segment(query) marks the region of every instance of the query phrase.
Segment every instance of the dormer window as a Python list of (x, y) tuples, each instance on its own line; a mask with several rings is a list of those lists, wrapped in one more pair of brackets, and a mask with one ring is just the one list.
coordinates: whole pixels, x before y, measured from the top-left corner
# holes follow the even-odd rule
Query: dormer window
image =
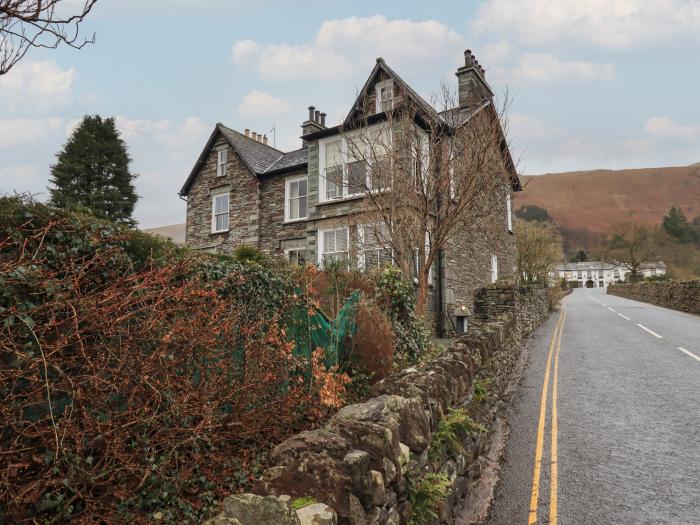
[(393, 90), (393, 81), (390, 79), (377, 83), (375, 87), (376, 99), (376, 113), (392, 110), (393, 106), (393, 99), (394, 95)]
[(226, 149), (222, 149), (217, 151), (217, 177), (222, 177), (226, 175), (227, 151)]

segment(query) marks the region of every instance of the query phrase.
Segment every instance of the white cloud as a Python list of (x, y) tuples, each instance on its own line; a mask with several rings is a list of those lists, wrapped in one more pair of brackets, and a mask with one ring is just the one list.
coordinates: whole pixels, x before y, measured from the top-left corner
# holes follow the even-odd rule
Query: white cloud
[(19, 63), (6, 74), (0, 77), (0, 96), (8, 98), (12, 106), (23, 105), (27, 103), (54, 104), (66, 98), (70, 93), (76, 74), (74, 68), (62, 69), (53, 61), (25, 61)]
[(614, 65), (588, 62), (562, 60), (553, 55), (545, 53), (525, 53), (520, 57), (516, 66), (512, 68), (496, 67), (489, 72), (496, 77), (508, 80), (513, 80), (537, 82), (548, 82), (565, 80), (585, 80), (589, 81), (610, 80), (614, 78), (616, 74)]
[(5, 148), (11, 148), (23, 144), (34, 143), (43, 139), (53, 134), (62, 132), (65, 124), (62, 118), (20, 118), (0, 119), (0, 149)]
[(566, 135), (565, 129), (555, 126), (551, 126), (536, 118), (526, 114), (514, 112), (508, 115), (507, 123), (509, 135), (516, 141), (535, 141), (540, 142), (560, 139)]
[(455, 51), (464, 47), (464, 38), (441, 22), (431, 20), (416, 22), (408, 20), (389, 20), (381, 15), (366, 17), (352, 17), (340, 20), (327, 21), (322, 24), (312, 41), (301, 44), (262, 44), (249, 39), (236, 42), (233, 48), (233, 60), (237, 66), (256, 70), (263, 78), (271, 80), (318, 79), (337, 79), (347, 77), (359, 70), (364, 70), (377, 56), (382, 56), (391, 64), (419, 67), (433, 64), (442, 57), (449, 57), (448, 62), (453, 63), (457, 57)]
[(700, 26), (700, 3), (695, 0), (578, 0), (488, 0), (475, 17), (474, 27), (478, 34), (495, 34), (514, 39), (527, 45), (539, 45), (566, 40), (582, 41), (608, 48), (630, 48), (685, 35), (697, 37)]
[(694, 127), (680, 124), (667, 117), (653, 117), (646, 122), (644, 126), (645, 131), (649, 134), (656, 137), (666, 139), (684, 139), (689, 140), (700, 137), (700, 126)]
[(128, 145), (145, 140), (152, 139), (163, 145), (170, 156), (179, 157), (194, 149), (202, 147), (210, 128), (197, 117), (189, 117), (179, 124), (167, 119), (154, 120), (134, 118), (118, 115), (116, 119), (116, 124), (122, 138), (126, 141)]
[(266, 92), (254, 90), (246, 94), (238, 108), (238, 112), (242, 117), (249, 118), (260, 118), (276, 116), (283, 114), (289, 109), (290, 105), (289, 101), (274, 96)]
[(40, 166), (32, 164), (19, 164), (21, 165), (0, 166), (0, 193), (23, 193), (28, 192), (43, 198), (48, 194), (46, 186), (48, 180), (49, 172), (48, 165), (43, 170)]

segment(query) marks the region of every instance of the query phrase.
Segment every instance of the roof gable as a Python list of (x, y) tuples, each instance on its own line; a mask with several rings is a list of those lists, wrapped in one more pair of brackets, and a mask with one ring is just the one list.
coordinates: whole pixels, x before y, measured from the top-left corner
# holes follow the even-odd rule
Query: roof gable
[(306, 158), (297, 151), (287, 154), (273, 147), (246, 136), (218, 122), (179, 193), (181, 195), (187, 195), (208, 155), (219, 137), (223, 137), (238, 155), (253, 175), (260, 175), (269, 170), (277, 171), (275, 164), (287, 168), (306, 162)]
[(363, 104), (369, 95), (371, 89), (378, 81), (381, 76), (385, 76), (391, 79), (420, 110), (428, 116), (438, 121), (443, 121), (439, 113), (412, 88), (392, 69), (388, 66), (382, 58), (377, 58), (376, 63), (354, 103), (344, 121), (346, 125), (351, 123), (363, 106)]

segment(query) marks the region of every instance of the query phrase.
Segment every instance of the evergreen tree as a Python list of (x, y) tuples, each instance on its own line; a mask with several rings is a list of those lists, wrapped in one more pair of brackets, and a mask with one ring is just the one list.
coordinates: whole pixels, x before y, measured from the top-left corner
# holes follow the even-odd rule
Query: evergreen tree
[(688, 243), (694, 241), (694, 233), (693, 228), (680, 208), (672, 206), (668, 214), (664, 216), (662, 224), (667, 233), (683, 243)]
[(136, 176), (129, 171), (130, 158), (125, 144), (116, 128), (114, 118), (103, 119), (98, 115), (92, 116), (86, 115), (64, 146), (63, 150), (57, 154), (57, 163), (51, 167), (52, 176), (50, 182), (54, 187), (50, 189), (50, 203), (56, 207), (67, 208), (86, 207), (97, 217), (131, 225), (135, 224), (132, 215), (137, 198), (133, 182)]
[(526, 221), (548, 223), (553, 223), (554, 221), (546, 209), (535, 205), (524, 205), (515, 210), (516, 217)]

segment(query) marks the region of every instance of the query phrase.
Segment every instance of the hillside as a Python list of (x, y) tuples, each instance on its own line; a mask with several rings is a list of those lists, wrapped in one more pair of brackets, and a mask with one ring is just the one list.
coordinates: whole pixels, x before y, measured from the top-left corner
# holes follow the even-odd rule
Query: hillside
[(629, 220), (655, 226), (659, 224), (672, 205), (680, 206), (690, 220), (700, 214), (700, 163), (690, 166), (640, 169), (580, 171), (521, 177), (525, 190), (518, 194), (515, 206), (534, 205), (545, 208), (560, 226), (567, 229), (597, 233), (607, 233), (614, 224)]

